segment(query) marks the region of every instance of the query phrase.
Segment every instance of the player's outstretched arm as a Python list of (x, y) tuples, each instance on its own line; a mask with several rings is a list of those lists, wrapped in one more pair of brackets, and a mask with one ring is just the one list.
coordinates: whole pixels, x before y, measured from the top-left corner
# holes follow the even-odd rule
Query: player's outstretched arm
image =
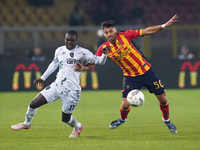
[(95, 67), (95, 64), (88, 64), (83, 66), (81, 63), (76, 63), (74, 67), (74, 70), (77, 71), (86, 71), (91, 69)]
[(148, 27), (144, 29), (142, 29), (142, 35), (150, 35), (158, 32), (164, 28), (167, 27), (171, 26), (173, 23), (177, 21), (178, 17), (177, 13), (176, 15), (173, 16), (167, 23), (160, 25), (159, 25)]

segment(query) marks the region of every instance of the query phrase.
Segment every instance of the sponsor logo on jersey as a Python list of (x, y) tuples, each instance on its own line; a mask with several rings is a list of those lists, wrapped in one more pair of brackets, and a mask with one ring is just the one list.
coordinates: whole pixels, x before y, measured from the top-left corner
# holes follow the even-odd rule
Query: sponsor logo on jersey
[(67, 58), (66, 60), (68, 65), (69, 64), (74, 64), (79, 62), (80, 64), (81, 62), (81, 60), (77, 60), (72, 58)]

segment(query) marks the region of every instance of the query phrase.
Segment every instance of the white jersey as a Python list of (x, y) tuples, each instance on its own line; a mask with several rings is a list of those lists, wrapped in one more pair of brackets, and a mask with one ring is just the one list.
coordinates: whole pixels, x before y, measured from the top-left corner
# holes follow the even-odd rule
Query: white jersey
[(67, 49), (66, 46), (63, 46), (59, 47), (56, 49), (54, 58), (45, 72), (41, 77), (42, 80), (46, 80), (47, 77), (51, 74), (59, 67), (59, 72), (58, 70), (57, 76), (55, 82), (59, 84), (62, 84), (63, 87), (69, 90), (79, 90), (81, 89), (80, 82), (80, 78), (81, 72), (79, 71), (75, 71), (74, 69), (75, 63), (79, 62), (80, 63), (83, 65), (90, 63), (93, 64), (105, 64), (107, 58), (107, 54), (104, 54), (100, 57), (95, 55), (87, 49), (80, 47), (77, 45), (74, 49), (70, 50)]

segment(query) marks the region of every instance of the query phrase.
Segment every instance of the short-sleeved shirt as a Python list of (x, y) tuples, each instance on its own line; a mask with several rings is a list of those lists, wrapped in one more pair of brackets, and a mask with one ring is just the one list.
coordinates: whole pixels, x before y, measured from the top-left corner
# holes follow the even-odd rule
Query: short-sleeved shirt
[(123, 70), (124, 76), (128, 76), (132, 77), (141, 75), (148, 71), (151, 67), (151, 65), (148, 60), (147, 60), (138, 46), (132, 40), (137, 37), (142, 36), (142, 29), (138, 30), (133, 30), (127, 29), (129, 30), (125, 30), (118, 32), (117, 38), (115, 43), (113, 44), (108, 41), (100, 46), (96, 54), (94, 55), (101, 56), (102, 54), (102, 49), (107, 46), (108, 47), (111, 49), (107, 57), (109, 58), (119, 65)]
[(59, 70), (57, 74), (55, 82), (62, 83), (65, 88), (69, 90), (81, 90), (80, 81), (80, 79), (81, 71), (75, 71), (74, 68), (75, 64), (78, 62), (82, 64), (83, 65), (90, 63), (94, 64), (98, 64), (100, 61), (100, 57), (96, 56), (91, 52), (87, 49), (81, 47), (77, 45), (74, 49), (70, 50), (67, 49), (66, 46), (61, 46), (56, 49), (54, 58), (50, 65), (49, 64), (50, 68), (53, 66), (53, 69), (50, 69), (48, 68), (45, 72), (41, 77), (41, 79), (45, 80), (58, 66), (59, 68)]
[(108, 41), (100, 46), (96, 54), (94, 55), (101, 56), (102, 54), (102, 49), (106, 47), (106, 46), (110, 48), (111, 49), (108, 55), (106, 56), (109, 58), (119, 65), (123, 71), (125, 78), (122, 94), (122, 97), (126, 99), (128, 92), (134, 89), (140, 89), (144, 86), (148, 89), (150, 93), (154, 93), (156, 95), (164, 94), (165, 90), (164, 86), (161, 81), (152, 68), (150, 63), (143, 54), (141, 50), (133, 40), (135, 38), (142, 36), (142, 29), (138, 30), (133, 30), (127, 29), (129, 30), (125, 30), (118, 32), (117, 38), (115, 43), (111, 43)]

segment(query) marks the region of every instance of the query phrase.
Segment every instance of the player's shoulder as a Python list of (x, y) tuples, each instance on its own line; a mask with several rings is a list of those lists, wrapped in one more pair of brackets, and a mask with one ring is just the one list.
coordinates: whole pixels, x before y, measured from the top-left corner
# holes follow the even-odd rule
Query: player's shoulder
[(78, 45), (77, 44), (76, 49), (79, 51), (85, 52), (90, 51), (89, 49), (82, 47)]
[(141, 30), (142, 29), (127, 29), (125, 30), (120, 31), (122, 32), (118, 32), (118, 36), (123, 35), (126, 37), (131, 37), (129, 36), (133, 37), (131, 36), (137, 37), (142, 35)]
[(119, 34), (123, 34), (136, 31), (137, 30), (127, 29), (121, 29), (123, 30), (119, 30), (118, 33)]
[(119, 30), (118, 33), (123, 33), (127, 31), (127, 29), (121, 29), (123, 30)]
[(104, 49), (102, 48), (106, 48), (105, 47), (110, 45), (110, 42), (108, 41), (104, 43), (99, 46), (99, 48)]
[(63, 51), (64, 49), (65, 51), (65, 46), (62, 46), (58, 47), (55, 51), (55, 53), (59, 53)]
[(59, 46), (56, 50), (56, 51), (60, 51), (65, 49), (66, 48), (63, 44), (63, 46)]

